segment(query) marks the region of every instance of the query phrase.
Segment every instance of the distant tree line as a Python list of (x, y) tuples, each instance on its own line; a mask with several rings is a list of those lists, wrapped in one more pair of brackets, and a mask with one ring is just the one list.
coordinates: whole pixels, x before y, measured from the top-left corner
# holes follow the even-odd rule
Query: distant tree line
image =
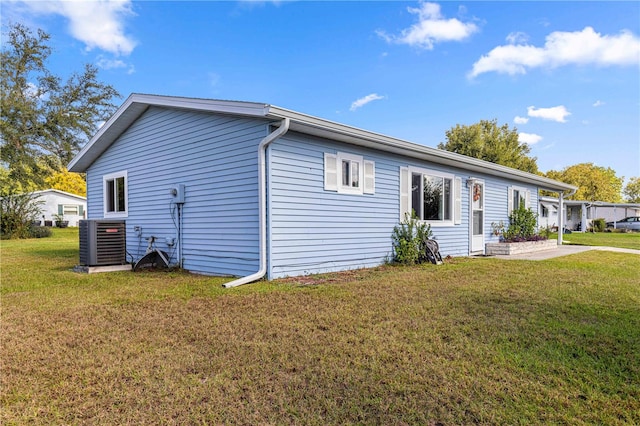
[(567, 199), (612, 202), (622, 202), (624, 193), (627, 202), (640, 203), (640, 178), (633, 176), (623, 190), (624, 177), (618, 177), (612, 168), (597, 166), (592, 163), (583, 163), (569, 166), (559, 171), (551, 170), (544, 173), (539, 171), (536, 157), (530, 156), (530, 146), (518, 140), (518, 132), (516, 128), (511, 128), (506, 124), (499, 126), (496, 120), (482, 120), (472, 125), (456, 125), (446, 132), (446, 142), (438, 143), (438, 148), (521, 170), (564, 182), (578, 187), (578, 191)]

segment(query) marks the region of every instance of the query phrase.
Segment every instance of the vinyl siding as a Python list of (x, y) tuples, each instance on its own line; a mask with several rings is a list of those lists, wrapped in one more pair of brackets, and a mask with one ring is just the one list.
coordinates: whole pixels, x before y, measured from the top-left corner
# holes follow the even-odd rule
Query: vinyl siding
[[(469, 210), (470, 192), (466, 185), (469, 173), (461, 169), (449, 168), (430, 163), (337, 143), (290, 132), (270, 146), (268, 159), (270, 172), (269, 189), (269, 277), (273, 278), (375, 266), (392, 257), (391, 237), (393, 229), (399, 222), (399, 167), (416, 167), (449, 173), (462, 179), (461, 224), (446, 226), (432, 226), (433, 235), (438, 241), (443, 256), (468, 256), (470, 247)], [(334, 154), (339, 151), (359, 155), (375, 163), (375, 195), (353, 195), (324, 190), (324, 153)], [(492, 233), (491, 222), (508, 222), (508, 187), (513, 184), (507, 180), (473, 174), (485, 182), (485, 212), (484, 225), (485, 243), (497, 239)], [(531, 190), (531, 208), (537, 210), (537, 188), (521, 184), (517, 185)]]
[[(103, 175), (126, 170), (128, 187), (127, 250), (132, 261), (144, 255), (147, 244), (144, 238), (152, 235), (159, 237), (157, 247), (170, 253), (173, 263), (178, 261), (176, 247), (168, 247), (166, 239), (177, 238), (176, 209), (170, 189), (178, 184), (185, 184), (185, 203), (183, 209), (183, 259), (185, 269), (198, 273), (241, 276), (253, 273), (259, 269), (257, 144), (268, 134), (268, 121), (190, 111), (151, 107), (104, 152), (87, 171), (89, 218), (103, 218)], [(470, 172), (386, 153), (290, 132), (270, 145), (267, 156), (268, 272), (270, 278), (376, 266), (392, 258), (391, 234), (399, 219), (399, 184), (401, 167), (414, 167), (441, 171), (462, 179), (461, 224), (431, 227), (444, 256), (465, 256), (469, 254), (469, 190), (465, 185)], [(375, 194), (356, 195), (324, 190), (324, 153), (353, 153), (375, 163)], [(491, 177), (473, 174), (485, 182), (485, 242), (497, 240), (491, 233), (491, 222), (508, 221), (508, 189), (512, 184), (531, 190), (531, 207), (537, 212), (537, 188)], [(142, 237), (135, 236), (134, 226), (142, 227)]]
[[(185, 269), (200, 273), (222, 275), (246, 275), (258, 270), (258, 249), (257, 146), (268, 130), (266, 122), (228, 116), (152, 107), (145, 112), (87, 171), (89, 218), (103, 218), (103, 175), (126, 170), (128, 174), (127, 250), (135, 260), (144, 254), (147, 244), (145, 238), (151, 235), (159, 237), (157, 247), (170, 253), (173, 263), (178, 261), (176, 247), (168, 247), (165, 238), (177, 238), (177, 215), (170, 189), (177, 184), (185, 184), (185, 203), (183, 209), (183, 259)], [(134, 226), (142, 227), (142, 238), (136, 236)]]

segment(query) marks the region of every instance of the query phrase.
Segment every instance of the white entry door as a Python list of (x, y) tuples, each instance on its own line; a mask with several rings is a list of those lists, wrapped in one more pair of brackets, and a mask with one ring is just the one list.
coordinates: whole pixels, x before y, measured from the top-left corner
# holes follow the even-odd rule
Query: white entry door
[(474, 181), (471, 187), (470, 199), (471, 209), (470, 207), (471, 214), (470, 223), (471, 227), (470, 231), (471, 237), (471, 252), (473, 253), (484, 252), (485, 241), (484, 240), (484, 182)]

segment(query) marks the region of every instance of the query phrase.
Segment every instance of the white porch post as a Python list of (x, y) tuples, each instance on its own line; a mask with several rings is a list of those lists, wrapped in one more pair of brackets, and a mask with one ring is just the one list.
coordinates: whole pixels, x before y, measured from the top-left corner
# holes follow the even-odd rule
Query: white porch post
[(588, 208), (586, 203), (581, 204), (581, 231), (583, 232), (587, 232), (587, 221), (588, 223), (587, 214), (587, 208)]
[(559, 191), (559, 196), (558, 219), (558, 232), (557, 243), (560, 247), (563, 243), (564, 219), (565, 221), (564, 204), (564, 193)]

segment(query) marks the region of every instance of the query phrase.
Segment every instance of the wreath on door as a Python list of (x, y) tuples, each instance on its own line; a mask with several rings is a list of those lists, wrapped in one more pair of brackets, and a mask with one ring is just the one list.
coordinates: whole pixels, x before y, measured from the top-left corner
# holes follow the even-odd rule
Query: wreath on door
[(474, 183), (473, 194), (473, 199), (474, 201), (478, 201), (480, 199), (481, 195), (481, 185), (476, 183), (475, 185)]

